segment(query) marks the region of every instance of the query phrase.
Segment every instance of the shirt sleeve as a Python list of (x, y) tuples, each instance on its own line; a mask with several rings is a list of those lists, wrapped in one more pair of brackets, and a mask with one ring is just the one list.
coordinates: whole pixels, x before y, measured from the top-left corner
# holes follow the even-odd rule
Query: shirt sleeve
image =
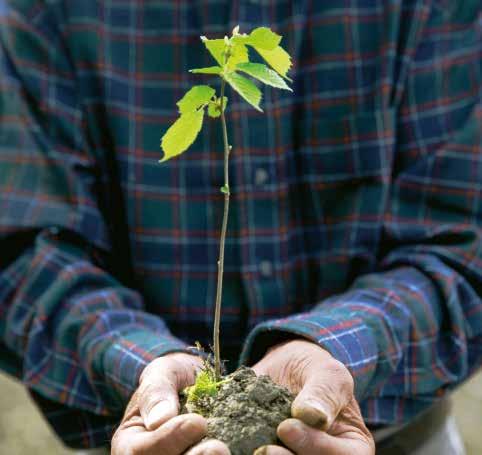
[[(301, 336), (320, 344), (348, 367), (354, 376), (357, 399), (373, 405), (363, 408), (369, 421), (394, 423), (408, 417), (441, 394), (460, 383), (482, 363), (482, 183), (481, 24), (477, 16), (478, 8), (473, 1), (472, 7), (447, 9), (434, 6), (416, 40), (411, 40), (408, 28), (404, 29), (408, 47), (415, 42), (414, 52), (406, 51), (397, 75), (399, 84), (390, 100), (398, 111), (396, 152), (392, 170), (390, 192), (383, 218), (383, 226), (380, 242), (380, 259), (373, 273), (358, 277), (347, 291), (316, 304), (312, 311), (262, 323), (249, 334), (241, 361), (250, 363), (259, 359), (270, 344), (287, 337)], [(397, 406), (377, 407), (374, 398), (396, 402)], [(383, 408), (392, 410), (397, 415), (381, 415)]]
[(168, 352), (184, 350), (185, 344), (171, 335), (160, 317), (146, 313), (141, 295), (119, 281), (116, 267), (123, 245), (112, 245), (113, 232), (118, 229), (101, 208), (107, 197), (102, 162), (89, 142), (78, 93), (71, 56), (62, 46), (62, 37), (55, 20), (47, 8), (33, 8), (31, 14), (22, 14), (4, 5), (0, 17), (0, 337), (3, 368), (19, 376), (30, 390), (48, 400), (98, 415), (117, 415), (122, 412), (130, 395), (136, 388), (141, 370), (152, 359)]

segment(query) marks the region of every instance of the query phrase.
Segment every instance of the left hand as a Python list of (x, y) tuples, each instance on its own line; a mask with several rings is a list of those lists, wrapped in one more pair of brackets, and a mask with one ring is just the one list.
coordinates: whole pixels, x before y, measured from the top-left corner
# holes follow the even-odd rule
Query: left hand
[(296, 397), (292, 405), (292, 418), (285, 420), (278, 426), (277, 433), (279, 438), (289, 449), (274, 445), (261, 447), (254, 455), (348, 455), (352, 454), (363, 455), (375, 455), (375, 447), (373, 438), (365, 425), (357, 402), (354, 396), (354, 386), (353, 379), (347, 368), (314, 342), (298, 339), (275, 346), (253, 367), (257, 375), (268, 375), (275, 382), (288, 388)]

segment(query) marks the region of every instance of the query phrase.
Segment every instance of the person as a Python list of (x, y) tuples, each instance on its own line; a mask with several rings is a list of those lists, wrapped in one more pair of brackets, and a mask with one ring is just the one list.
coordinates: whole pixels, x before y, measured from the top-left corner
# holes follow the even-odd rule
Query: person
[(279, 425), (278, 434), (284, 445), (261, 448), (258, 454), (374, 454), (373, 432), (379, 453), (462, 453), (443, 398), (480, 367), (482, 356), (482, 232), (481, 41), (480, 2), (433, 0), (325, 2), (251, 0), (111, 2), (60, 0), (0, 1), (1, 80), (0, 85), (0, 329), (2, 368), (20, 379), (62, 440), (73, 448), (107, 447), (113, 435), (112, 453), (226, 454), (226, 447), (218, 441), (199, 442), (207, 432), (205, 419), (191, 414), (178, 416), (178, 391), (192, 382), (201, 357), (190, 347), (197, 341), (207, 348), (211, 341), (219, 232), (222, 209), (222, 139), (217, 120), (209, 120), (197, 141), (183, 157), (160, 164), (159, 138), (177, 114), (175, 103), (194, 82), (218, 83), (189, 73), (187, 69), (213, 65), (198, 36), (221, 37), (239, 24), (242, 32), (264, 24), (284, 37), (282, 44), (293, 57), (293, 94), (264, 90), (264, 115), (252, 110), (234, 93), (229, 93), (232, 200), (227, 242), (221, 332), (222, 354), (231, 370), (239, 361), (289, 387), (296, 394), (292, 417)]

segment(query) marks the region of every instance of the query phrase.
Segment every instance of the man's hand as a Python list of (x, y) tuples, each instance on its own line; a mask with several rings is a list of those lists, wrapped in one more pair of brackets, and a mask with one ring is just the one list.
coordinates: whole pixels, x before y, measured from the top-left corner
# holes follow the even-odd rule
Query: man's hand
[[(135, 454), (144, 455), (179, 455), (184, 453), (192, 446), (197, 443), (205, 436), (207, 429), (207, 421), (198, 414), (187, 414), (178, 416), (179, 408), (179, 402), (178, 395), (180, 391), (194, 383), (196, 372), (202, 365), (201, 359), (195, 356), (183, 353), (173, 353), (154, 360), (144, 370), (140, 378), (139, 386), (129, 403), (122, 421), (113, 438), (111, 453), (115, 455), (130, 455)], [(190, 451), (190, 455), (194, 455), (207, 453), (224, 455), (226, 451), (225, 446), (216, 441), (209, 441), (199, 445)]]
[(273, 347), (253, 368), (258, 375), (269, 375), (273, 381), (286, 387), (296, 395), (292, 408), (292, 418), (286, 420), (279, 425), (277, 431), (279, 438), (290, 450), (277, 446), (266, 446), (257, 450), (255, 455), (315, 455), (319, 454), (332, 455), (372, 455), (376, 453), (372, 437), (365, 425), (355, 398), (353, 380), (351, 375), (345, 366), (336, 360), (326, 351), (314, 343), (303, 340), (295, 340)]

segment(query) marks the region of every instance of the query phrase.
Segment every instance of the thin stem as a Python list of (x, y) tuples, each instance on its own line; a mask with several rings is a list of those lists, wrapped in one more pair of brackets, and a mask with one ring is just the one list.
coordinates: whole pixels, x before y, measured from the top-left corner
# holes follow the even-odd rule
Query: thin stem
[(220, 242), (219, 258), (218, 263), (218, 274), (214, 324), (213, 339), (215, 362), (215, 369), (216, 381), (219, 381), (221, 377), (221, 364), (220, 349), (219, 334), (221, 314), (222, 287), (223, 281), (225, 243), (228, 219), (230, 195), (229, 180), (229, 169), (228, 164), (230, 149), (228, 141), (225, 113), (225, 104), (224, 100), (225, 82), (223, 77), (221, 85), (220, 102), (222, 130), (223, 130), (224, 152), (224, 209)]

